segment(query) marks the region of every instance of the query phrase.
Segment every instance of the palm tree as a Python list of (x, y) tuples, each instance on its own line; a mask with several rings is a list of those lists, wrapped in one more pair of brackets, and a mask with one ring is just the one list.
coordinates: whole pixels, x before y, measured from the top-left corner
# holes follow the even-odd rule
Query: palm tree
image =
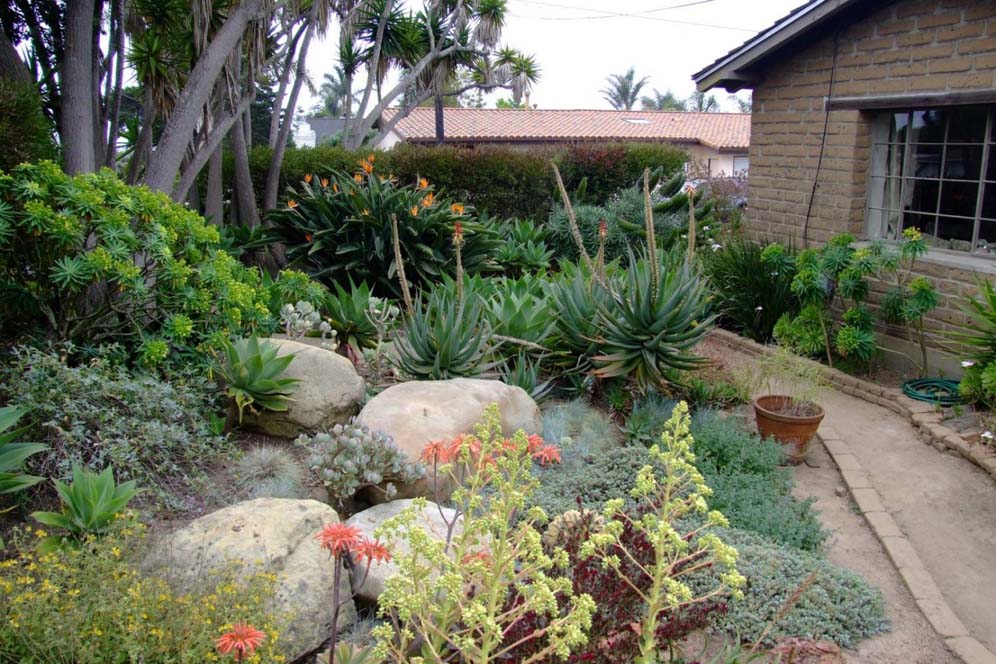
[(500, 72), (499, 78), (507, 81), (511, 89), (513, 103), (517, 105), (522, 104), (529, 107), (529, 98), (533, 85), (540, 79), (540, 69), (533, 55), (526, 55), (520, 51), (506, 47), (498, 52), (495, 64)]
[(696, 91), (685, 101), (686, 110), (697, 112), (719, 112), (719, 103), (713, 94), (706, 96), (705, 92)]
[(662, 93), (655, 88), (652, 96), (643, 96), (641, 99), (642, 110), (675, 111), (684, 111), (685, 107), (684, 102), (668, 89), (665, 93)]
[(648, 82), (648, 76), (636, 81), (634, 67), (630, 67), (624, 75), (610, 75), (607, 79), (608, 86), (600, 91), (603, 97), (617, 110), (631, 110), (639, 98), (640, 91)]
[[(324, 74), (322, 83), (318, 92), (322, 99), (318, 116), (337, 118), (342, 117), (345, 113), (345, 101), (347, 97), (347, 86), (345, 73), (342, 66), (337, 65), (333, 72)], [(350, 102), (354, 101), (355, 94), (350, 96)]]

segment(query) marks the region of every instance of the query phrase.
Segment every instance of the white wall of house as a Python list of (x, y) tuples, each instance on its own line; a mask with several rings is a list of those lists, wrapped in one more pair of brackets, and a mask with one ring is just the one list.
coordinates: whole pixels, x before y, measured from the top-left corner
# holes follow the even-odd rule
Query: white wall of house
[(378, 149), (388, 150), (392, 148), (403, 140), (401, 136), (391, 129), (375, 146)]
[(731, 176), (747, 170), (749, 165), (746, 151), (742, 154), (723, 152), (701, 145), (689, 145), (684, 147), (698, 171), (708, 177)]

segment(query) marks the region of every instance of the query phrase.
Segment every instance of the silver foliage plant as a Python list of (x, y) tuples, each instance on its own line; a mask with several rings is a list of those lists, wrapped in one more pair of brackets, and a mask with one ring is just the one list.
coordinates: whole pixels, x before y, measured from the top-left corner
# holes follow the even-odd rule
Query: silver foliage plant
[(331, 502), (342, 505), (362, 489), (370, 487), (382, 492), (390, 499), (397, 494), (395, 482), (410, 483), (426, 476), (423, 464), (410, 462), (404, 453), (399, 450), (390, 436), (382, 432), (370, 430), (366, 425), (351, 422), (347, 424), (337, 424), (329, 430), (311, 435), (300, 435), (294, 443), (307, 451), (306, 463), (327, 488)]

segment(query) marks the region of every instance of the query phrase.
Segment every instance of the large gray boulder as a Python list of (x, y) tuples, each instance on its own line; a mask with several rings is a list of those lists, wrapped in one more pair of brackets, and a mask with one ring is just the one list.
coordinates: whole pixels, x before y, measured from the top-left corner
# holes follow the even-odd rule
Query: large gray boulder
[[(426, 443), (441, 440), (451, 441), (460, 434), (472, 433), (486, 408), (493, 403), (497, 403), (501, 416), (503, 432), (507, 437), (521, 429), (530, 434), (542, 434), (542, 420), (539, 408), (530, 396), (522, 389), (493, 380), (459, 378), (439, 381), (412, 381), (391, 386), (370, 400), (363, 408), (356, 420), (374, 430), (380, 430), (391, 436), (398, 448), (413, 462), (418, 462)], [(426, 497), (432, 500), (444, 500), (453, 488), (441, 483), (438, 492), (432, 485), (431, 477), (406, 485), (398, 485), (397, 498)], [(379, 501), (376, 491), (367, 496), (374, 501)]]
[(324, 349), (317, 345), (283, 338), (272, 338), (266, 340), (280, 347), (279, 356), (293, 353), (295, 357), (285, 373), (286, 377), (300, 379), (285, 412), (262, 411), (258, 416), (246, 411), (243, 421), (244, 425), (270, 435), (285, 438), (294, 438), (303, 432), (330, 427), (335, 424), (348, 421), (358, 410), (364, 398), (364, 382), (348, 359), (332, 351)]
[[(288, 661), (292, 661), (318, 647), (330, 635), (334, 580), (334, 566), (327, 551), (321, 549), (315, 536), (325, 525), (340, 521), (337, 513), (328, 505), (312, 500), (261, 498), (235, 504), (202, 517), (156, 542), (144, 562), (143, 569), (160, 574), (181, 592), (188, 592), (210, 577), (212, 570), (219, 570), (236, 561), (241, 561), (249, 567), (276, 574), (277, 583), (273, 609), (289, 616), (290, 622), (284, 632), (288, 645)], [(340, 611), (339, 629), (355, 622), (357, 612), (350, 600)], [(348, 575), (344, 571), (340, 579), (340, 598), (350, 597)]]
[[(352, 574), (352, 588), (358, 598), (375, 602), (385, 590), (387, 579), (397, 573), (398, 569), (393, 561), (371, 564), (364, 580), (365, 564), (354, 566)], [(457, 518), (456, 512), (450, 508), (441, 507), (429, 501), (425, 509), (419, 512), (414, 527), (421, 529), (429, 536), (440, 541), (446, 541), (449, 523), (457, 519), (454, 525), (454, 535), (458, 535), (462, 528), (462, 520)], [(410, 499), (403, 499), (380, 504), (358, 513), (348, 519), (346, 523), (359, 529), (368, 537), (375, 538), (374, 531), (385, 521), (399, 514), (414, 502)], [(391, 552), (394, 557), (411, 553), (406, 539), (391, 543)]]

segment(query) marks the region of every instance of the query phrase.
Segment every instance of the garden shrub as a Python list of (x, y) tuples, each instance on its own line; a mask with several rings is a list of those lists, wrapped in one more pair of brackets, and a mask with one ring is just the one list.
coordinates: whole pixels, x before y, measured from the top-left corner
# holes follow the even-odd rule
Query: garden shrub
[(767, 243), (744, 237), (736, 237), (728, 240), (714, 251), (703, 251), (698, 255), (709, 282), (719, 325), (737, 332), (760, 343), (767, 343), (773, 339), (775, 325), (783, 314), (795, 314), (800, 307), (791, 289), (794, 272), (791, 262), (776, 266), (764, 260), (762, 254)]
[(860, 640), (889, 630), (883, 596), (857, 574), (829, 562), (819, 556), (772, 543), (754, 534), (736, 529), (726, 529), (718, 532), (723, 541), (735, 547), (739, 553), (737, 569), (747, 579), (743, 599), (728, 601), (726, 613), (715, 613), (712, 617), (714, 626), (749, 642), (758, 640), (790, 596), (815, 572), (815, 581), (765, 637), (764, 644), (770, 646), (781, 637), (798, 637), (829, 640), (847, 648), (854, 648)]
[(0, 158), (0, 171), (9, 171), (20, 163), (56, 158), (56, 151), (52, 136), (52, 127), (42, 111), (42, 100), (36, 86), (31, 83), (20, 83), (10, 78), (0, 76), (0, 145), (4, 146)]
[(237, 495), (247, 500), (259, 498), (284, 498), (299, 499), (308, 497), (309, 490), (305, 483), (306, 472), (302, 464), (285, 448), (272, 445), (260, 445), (249, 449), (233, 463), (232, 473)]
[(17, 555), (0, 563), (0, 621), (0, 660), (25, 664), (102, 664), (145, 661), (196, 664), (218, 660), (214, 642), (237, 621), (249, 623), (266, 634), (254, 661), (285, 662), (280, 633), (289, 617), (274, 614), (267, 608), (276, 588), (273, 574), (246, 571), (237, 565), (206, 577), (190, 595), (173, 592), (165, 579), (141, 575), (133, 561), (143, 537), (142, 527), (123, 520), (115, 532), (101, 539), (91, 539), (80, 548), (62, 548), (41, 555), (34, 547), (34, 533), (22, 532), (17, 539)]
[[(784, 452), (779, 444), (770, 439), (764, 439), (746, 430), (741, 422), (734, 418), (725, 418), (715, 411), (702, 411), (693, 419), (692, 432), (695, 439), (696, 464), (714, 493), (709, 504), (723, 513), (734, 527), (758, 533), (777, 543), (809, 551), (817, 551), (828, 536), (812, 507), (813, 499), (799, 500), (791, 495), (793, 484), (789, 470), (779, 466), (784, 461)], [(636, 402), (624, 428), (628, 440), (632, 443), (648, 444), (659, 438), (663, 425), (673, 408), (674, 403), (655, 394)]]
[(74, 342), (81, 346), (117, 342), (146, 365), (158, 365), (167, 360), (192, 359), (203, 362), (203, 353), (231, 335), (259, 327), (272, 326), (273, 316), (258, 272), (245, 267), (221, 248), (218, 231), (196, 213), (170, 200), (165, 194), (125, 184), (108, 170), (69, 177), (51, 162), (23, 165), (0, 177), (0, 335), (26, 335)]
[(568, 192), (582, 191), (578, 203), (599, 205), (608, 201), (620, 190), (630, 188), (637, 184), (646, 168), (653, 170), (659, 169), (667, 177), (680, 170), (687, 160), (687, 154), (679, 148), (664, 143), (614, 143), (602, 144), (579, 143), (566, 146), (558, 151), (555, 158)]
[(0, 398), (26, 410), (34, 423), (30, 430), (32, 438), (48, 445), (48, 450), (30, 459), (30, 467), (43, 475), (69, 481), (74, 464), (96, 472), (112, 464), (118, 481), (135, 480), (148, 496), (168, 508), (187, 508), (185, 496), (201, 475), (202, 468), (228, 449), (224, 439), (211, 433), (208, 420), (215, 387), (201, 377), (177, 377), (171, 382), (141, 371), (133, 373), (120, 363), (98, 353), (87, 365), (71, 366), (65, 359), (70, 353), (48, 353), (20, 346), (0, 369)]

